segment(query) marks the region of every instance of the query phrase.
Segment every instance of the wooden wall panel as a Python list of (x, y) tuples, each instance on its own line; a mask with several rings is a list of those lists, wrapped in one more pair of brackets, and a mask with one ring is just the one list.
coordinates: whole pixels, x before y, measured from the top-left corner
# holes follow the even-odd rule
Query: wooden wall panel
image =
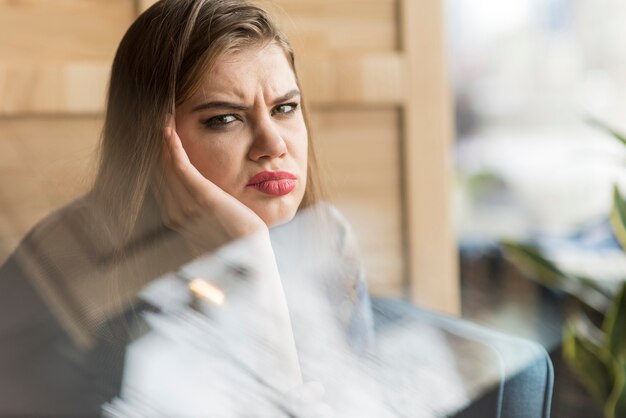
[(358, 110), (316, 110), (312, 116), (312, 130), (323, 178), (330, 191), (331, 199), (349, 219), (354, 228), (359, 241), (371, 291), (378, 294), (399, 296), (403, 292), (406, 272), (403, 260), (403, 246), (399, 142), (399, 113), (393, 109), (362, 109)]
[(281, 20), (282, 26), (299, 54), (310, 52), (359, 52), (388, 51), (396, 49), (398, 44), (397, 9), (397, 0), (256, 0), (259, 4), (265, 7)]
[(134, 19), (136, 11), (134, 0), (0, 0), (0, 111), (0, 115), (41, 114), (94, 114), (102, 111), (110, 65), (116, 48), (125, 31)]
[[(336, 201), (354, 224), (361, 241), (373, 292), (381, 294), (400, 294), (410, 286), (412, 298), (424, 306), (452, 313), (458, 312), (458, 282), (452, 223), (449, 215), (451, 158), (451, 111), (444, 56), (443, 0), (255, 0), (275, 12), (296, 49), (298, 66), (305, 94), (313, 110), (313, 127), (320, 150), (320, 158), (328, 168)], [(43, 214), (83, 190), (75, 181), (89, 164), (89, 155), (96, 139), (111, 60), (118, 43), (137, 13), (152, 4), (153, 0), (0, 0), (0, 247), (15, 240)]]
[[(79, 62), (75, 61), (33, 64), (0, 62), (0, 115), (54, 114), (92, 115), (101, 113), (105, 102), (106, 86), (108, 82), (110, 61)], [(404, 83), (406, 72), (404, 57), (395, 52), (364, 54), (347, 54), (343, 56), (333, 57), (309, 54), (298, 56), (298, 71), (308, 102), (313, 105), (325, 106), (350, 105), (358, 104), (376, 106), (400, 106), (404, 99)]]
[(18, 61), (35, 62), (111, 59), (123, 34), (135, 17), (135, 3), (131, 0), (0, 0), (0, 60), (14, 62)]
[(22, 117), (18, 118), (0, 118), (0, 262), (34, 224), (52, 210), (66, 203), (76, 196), (85, 192), (90, 181), (94, 165), (95, 150), (101, 125), (101, 118), (93, 117), (70, 118), (66, 117)]
[(455, 235), (452, 211), (452, 177), (454, 164), (452, 149), (454, 137), (453, 130), (452, 96), (445, 53), (444, 10), (441, 0), (402, 0), (402, 15), (403, 47), (407, 62), (406, 97), (403, 109), (404, 115), (403, 120), (404, 142), (403, 151), (405, 172), (406, 226), (408, 238), (408, 256), (410, 261), (411, 299), (423, 306), (453, 314), (460, 314), (460, 289)]
[[(278, 18), (284, 30), (299, 55), (306, 51), (316, 53), (378, 51), (388, 51), (396, 49), (398, 45), (398, 0), (252, 0)], [(154, 4), (157, 0), (138, 0), (138, 8), (141, 12)]]
[(404, 99), (404, 84), (406, 70), (404, 57), (396, 52), (384, 52), (382, 53), (346, 53), (342, 55), (333, 56), (305, 53), (297, 56), (297, 68), (299, 77), (308, 102), (315, 106), (344, 106), (357, 105), (380, 106), (400, 106)]
[(0, 62), (0, 115), (47, 114), (96, 114), (102, 112), (105, 101), (106, 86), (108, 82), (110, 62), (79, 62), (75, 61), (31, 64)]

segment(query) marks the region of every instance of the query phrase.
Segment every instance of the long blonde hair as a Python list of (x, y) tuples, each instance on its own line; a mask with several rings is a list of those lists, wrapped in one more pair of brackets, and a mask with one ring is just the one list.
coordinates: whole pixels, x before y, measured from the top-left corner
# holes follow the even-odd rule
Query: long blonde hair
[[(161, 160), (165, 142), (163, 129), (167, 115), (173, 113), (176, 106), (190, 97), (199, 87), (201, 79), (224, 54), (250, 47), (274, 42), (283, 49), (297, 79), (294, 52), (287, 39), (270, 16), (262, 9), (244, 0), (161, 0), (144, 12), (130, 27), (121, 41), (113, 63), (109, 85), (105, 119), (101, 138), (99, 167), (90, 196), (119, 249), (132, 237), (134, 228), (150, 197), (150, 185)], [(314, 150), (309, 137), (308, 181), (301, 207), (306, 207), (317, 201), (321, 193)], [(309, 127), (303, 100), (305, 123)]]

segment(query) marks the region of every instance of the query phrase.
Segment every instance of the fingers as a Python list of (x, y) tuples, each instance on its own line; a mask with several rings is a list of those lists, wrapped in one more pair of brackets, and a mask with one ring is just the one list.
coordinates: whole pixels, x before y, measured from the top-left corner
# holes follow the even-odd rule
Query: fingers
[(182, 165), (191, 164), (188, 156), (185, 151), (179, 136), (176, 131), (175, 119), (173, 115), (170, 114), (166, 123), (165, 130), (164, 128), (166, 143), (173, 163)]
[(196, 197), (190, 193), (190, 188), (184, 184), (184, 177), (181, 173), (190, 169), (196, 169), (191, 164), (179, 138), (175, 130), (174, 116), (170, 115), (167, 120), (164, 130), (166, 144), (163, 154), (163, 158), (160, 172), (154, 174), (153, 191), (160, 205), (162, 219), (167, 226), (177, 229), (199, 213), (201, 209), (198, 204)]
[(204, 220), (205, 227), (195, 235), (203, 233), (208, 234), (209, 226), (214, 225), (232, 238), (245, 236), (262, 229), (267, 228), (264, 222), (249, 208), (208, 179), (203, 176), (191, 162), (189, 157), (182, 144), (181, 139), (177, 133), (173, 114), (169, 115), (164, 128), (165, 146), (162, 164), (162, 178), (155, 181), (157, 185), (155, 196), (159, 199), (162, 210), (162, 218), (177, 230), (187, 229), (191, 228), (195, 230), (199, 221)]
[(203, 176), (191, 162), (188, 155), (176, 130), (174, 116), (170, 115), (166, 124), (165, 131), (166, 141), (169, 152), (169, 166), (171, 170), (179, 180), (178, 186), (183, 186), (195, 201), (203, 205), (212, 205), (213, 201), (213, 194), (218, 193), (217, 186)]
[(157, 198), (160, 203), (160, 207), (161, 217), (166, 225), (171, 228), (177, 229), (185, 224), (185, 223), (192, 215), (193, 208), (191, 199), (185, 189), (180, 186), (172, 185), (176, 180), (169, 176), (165, 176), (159, 184), (155, 185), (156, 194)]

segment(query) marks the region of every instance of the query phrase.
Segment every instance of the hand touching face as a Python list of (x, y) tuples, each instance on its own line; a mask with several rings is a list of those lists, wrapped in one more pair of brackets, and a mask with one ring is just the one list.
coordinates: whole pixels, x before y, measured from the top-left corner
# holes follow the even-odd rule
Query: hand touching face
[(252, 48), (222, 57), (204, 79), (198, 92), (176, 109), (175, 123), (177, 132), (190, 161), (203, 176), (252, 210), (269, 226), (288, 221), (294, 216), (303, 197), (306, 185), (307, 163), (307, 132), (300, 106), (300, 94), (294, 74), (282, 49), (273, 43), (263, 48)]

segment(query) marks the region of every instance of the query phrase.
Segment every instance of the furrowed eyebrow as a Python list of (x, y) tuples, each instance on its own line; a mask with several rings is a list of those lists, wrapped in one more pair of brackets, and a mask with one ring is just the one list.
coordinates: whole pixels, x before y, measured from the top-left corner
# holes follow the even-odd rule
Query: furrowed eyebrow
[(300, 91), (297, 89), (295, 89), (290, 91), (284, 95), (274, 100), (273, 105), (276, 105), (290, 100), (301, 95)]
[[(192, 109), (192, 113), (193, 112), (210, 109), (228, 109), (232, 110), (245, 111), (249, 110), (249, 107), (242, 104), (232, 102), (222, 101), (213, 101), (211, 102), (207, 102), (196, 106)], [(272, 105), (276, 105), (292, 99), (301, 95), (300, 91), (298, 89), (294, 89), (273, 101)]]
[(204, 103), (196, 106), (191, 110), (194, 112), (209, 109), (213, 109), (217, 108), (222, 109), (227, 109), (234, 110), (245, 111), (249, 109), (249, 107), (241, 104), (223, 101), (215, 101), (211, 102)]

